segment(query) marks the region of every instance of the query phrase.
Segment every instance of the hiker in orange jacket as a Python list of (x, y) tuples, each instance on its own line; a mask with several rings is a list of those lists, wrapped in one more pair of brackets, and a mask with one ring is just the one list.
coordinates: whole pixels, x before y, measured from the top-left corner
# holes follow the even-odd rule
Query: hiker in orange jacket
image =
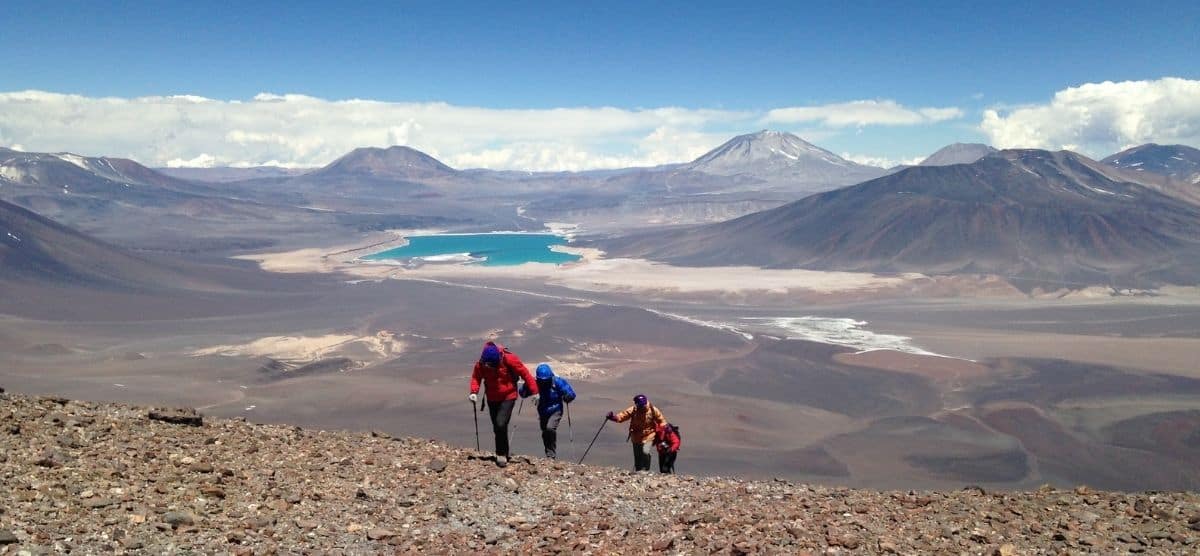
[(639, 394), (633, 398), (634, 405), (616, 415), (610, 411), (606, 417), (610, 420), (620, 423), (630, 420), (629, 439), (632, 444), (634, 455), (635, 471), (649, 471), (651, 463), (651, 450), (654, 444), (657, 427), (668, 423), (661, 411), (650, 403), (645, 395)]

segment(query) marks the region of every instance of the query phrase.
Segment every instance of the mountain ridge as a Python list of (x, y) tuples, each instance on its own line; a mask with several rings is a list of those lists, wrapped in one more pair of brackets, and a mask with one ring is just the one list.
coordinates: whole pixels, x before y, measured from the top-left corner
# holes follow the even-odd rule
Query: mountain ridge
[(691, 266), (733, 265), (875, 272), (918, 272), (938, 274), (992, 274), (1019, 279), (1088, 283), (1194, 283), (1200, 275), (1200, 207), (1129, 179), (1127, 174), (1074, 153), (1027, 150), (1000, 151), (971, 164), (915, 167), (857, 185), (811, 196), (784, 206), (716, 224), (653, 236), (633, 236), (608, 243), (616, 256), (641, 256)]

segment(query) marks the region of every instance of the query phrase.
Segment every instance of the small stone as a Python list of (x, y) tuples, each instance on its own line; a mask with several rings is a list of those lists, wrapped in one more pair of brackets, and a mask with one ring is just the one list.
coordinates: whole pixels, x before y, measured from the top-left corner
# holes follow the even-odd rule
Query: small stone
[(378, 430), (371, 430), (371, 436), (377, 438), (388, 440), (392, 439), (391, 435), (385, 432)]
[(652, 545), (651, 549), (658, 552), (670, 550), (674, 545), (676, 539), (672, 536), (655, 541)]
[(194, 409), (184, 408), (178, 409), (163, 409), (151, 410), (148, 414), (148, 418), (152, 420), (181, 425), (192, 426), (202, 426), (203, 422), (203, 417)]
[(208, 463), (201, 462), (197, 462), (192, 464), (188, 466), (188, 470), (192, 472), (201, 473), (211, 473), (215, 470), (214, 466)]
[(392, 531), (381, 528), (372, 528), (367, 533), (367, 538), (370, 540), (385, 540), (397, 536)]
[(443, 472), (446, 468), (447, 464), (444, 460), (440, 459), (434, 459), (427, 464), (427, 468), (432, 471), (439, 473)]
[(881, 539), (878, 543), (878, 548), (880, 552), (887, 553), (899, 553), (899, 548), (894, 542), (885, 539)]
[(318, 527), (318, 523), (314, 520), (302, 519), (296, 519), (294, 522), (297, 527), (301, 529), (308, 530), (315, 529)]
[(993, 556), (1016, 556), (1017, 552), (1016, 547), (1012, 544), (1006, 543), (996, 548), (993, 552)]
[(85, 506), (92, 509), (97, 509), (102, 508), (116, 504), (117, 502), (116, 500), (109, 498), (98, 498), (89, 500), (84, 503)]
[(271, 526), (274, 524), (274, 520), (266, 517), (254, 517), (246, 521), (245, 527), (252, 530), (260, 530)]
[(827, 534), (826, 541), (830, 546), (839, 546), (851, 550), (853, 550), (859, 547), (861, 543), (859, 539), (854, 535), (850, 534), (835, 534), (831, 533)]
[(34, 462), (35, 465), (48, 468), (55, 468), (63, 466), (68, 460), (67, 456), (56, 450), (52, 449), (46, 449), (41, 454)]
[(512, 477), (504, 479), (503, 484), (504, 488), (515, 493), (519, 492), (519, 485)]
[(20, 541), (19, 540), (12, 531), (6, 530), (0, 530), (0, 545), (14, 544)]
[(223, 499), (227, 496), (224, 490), (218, 487), (210, 485), (201, 488), (200, 492), (205, 496), (211, 498)]
[(195, 524), (196, 517), (189, 512), (183, 511), (172, 511), (166, 513), (163, 517), (163, 521), (172, 527), (177, 528), (184, 526), (190, 526)]
[(128, 519), (131, 524), (141, 524), (146, 522), (146, 516), (141, 514), (130, 514)]

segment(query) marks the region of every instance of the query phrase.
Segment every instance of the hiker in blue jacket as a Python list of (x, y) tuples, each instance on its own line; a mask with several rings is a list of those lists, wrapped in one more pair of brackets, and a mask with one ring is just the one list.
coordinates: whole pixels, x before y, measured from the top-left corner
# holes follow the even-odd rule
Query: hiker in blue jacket
[[(570, 403), (575, 399), (576, 395), (570, 384), (564, 379), (555, 375), (548, 364), (543, 363), (538, 366), (535, 374), (537, 390), (541, 397), (537, 401), (539, 420), (546, 457), (556, 459), (557, 429), (563, 415), (564, 405)], [(531, 393), (527, 385), (522, 385), (520, 392), (521, 397), (528, 397)]]

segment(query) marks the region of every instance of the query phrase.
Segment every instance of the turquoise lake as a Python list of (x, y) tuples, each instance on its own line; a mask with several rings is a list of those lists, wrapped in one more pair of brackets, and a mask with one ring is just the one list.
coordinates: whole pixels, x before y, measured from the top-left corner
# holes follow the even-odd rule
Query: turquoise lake
[(367, 260), (395, 260), (433, 262), (457, 262), (493, 266), (510, 266), (531, 262), (560, 264), (580, 260), (579, 255), (550, 251), (552, 245), (567, 245), (566, 238), (552, 234), (493, 233), (483, 234), (443, 234), (406, 236), (407, 245), (362, 257)]

